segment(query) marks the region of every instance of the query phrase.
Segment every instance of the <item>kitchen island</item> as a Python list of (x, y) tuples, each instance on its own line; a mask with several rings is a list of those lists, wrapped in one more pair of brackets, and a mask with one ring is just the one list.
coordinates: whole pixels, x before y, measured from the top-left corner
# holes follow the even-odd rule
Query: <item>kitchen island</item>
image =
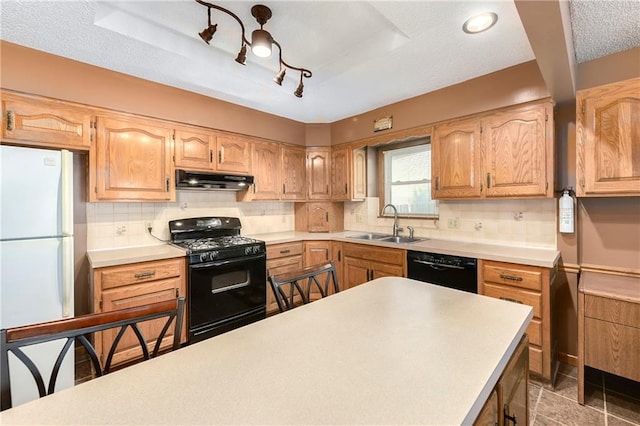
[(0, 424), (363, 424), (471, 424), (479, 414), (520, 341), (532, 316), (530, 307), (440, 287), (404, 278), (386, 276), (315, 302), (88, 382), (41, 399), (0, 413)]

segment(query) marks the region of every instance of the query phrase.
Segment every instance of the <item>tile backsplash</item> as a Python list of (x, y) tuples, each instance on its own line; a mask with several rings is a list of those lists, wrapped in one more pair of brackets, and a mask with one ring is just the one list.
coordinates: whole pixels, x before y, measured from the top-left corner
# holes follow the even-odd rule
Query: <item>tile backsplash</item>
[[(160, 243), (146, 232), (146, 224), (150, 222), (155, 236), (163, 240), (169, 239), (168, 221), (188, 217), (219, 216), (239, 217), (242, 223), (242, 233), (246, 235), (273, 232), (293, 231), (295, 226), (294, 204), (290, 202), (256, 202), (238, 203), (234, 192), (177, 191), (177, 202), (165, 203), (87, 203), (87, 249), (91, 250), (152, 245)], [(449, 240), (479, 242), (507, 245), (547, 248), (556, 248), (556, 199), (541, 199), (537, 200), (503, 200), (443, 201), (439, 203), (439, 220), (400, 219), (399, 224), (404, 230), (403, 234), (408, 235), (407, 226), (414, 226), (416, 236)], [(362, 202), (345, 202), (345, 229), (350, 230), (391, 233), (393, 219), (378, 217), (378, 198), (371, 197)], [(453, 227), (457, 222), (457, 228), (448, 226), (451, 218)]]
[[(556, 248), (556, 199), (519, 199), (513, 200), (439, 201), (439, 220), (409, 219), (399, 218), (399, 226), (405, 229), (403, 235), (408, 235), (407, 225), (414, 227), (416, 236), (439, 239), (507, 245), (546, 248)], [(379, 198), (371, 197), (362, 202), (345, 202), (345, 229), (388, 233), (392, 233), (393, 218), (378, 218)]]
[(146, 224), (151, 222), (153, 227), (152, 234), (163, 240), (169, 240), (168, 221), (188, 217), (225, 216), (240, 217), (243, 234), (253, 234), (294, 230), (295, 220), (293, 203), (271, 202), (256, 202), (238, 203), (234, 192), (177, 191), (176, 202), (164, 203), (87, 203), (87, 249), (92, 250), (160, 244), (146, 232)]

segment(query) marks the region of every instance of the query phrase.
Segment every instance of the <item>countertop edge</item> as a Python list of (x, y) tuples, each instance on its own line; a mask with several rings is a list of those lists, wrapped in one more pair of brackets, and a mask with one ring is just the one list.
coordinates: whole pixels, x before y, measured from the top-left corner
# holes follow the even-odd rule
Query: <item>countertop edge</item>
[(349, 238), (349, 235), (363, 234), (363, 231), (346, 231), (331, 233), (313, 233), (293, 231), (268, 234), (256, 234), (247, 236), (265, 241), (267, 245), (309, 240), (320, 240), (369, 245), (381, 247), (411, 250), (475, 258), (486, 260), (549, 268), (554, 268), (560, 258), (560, 253), (557, 249), (530, 248), (448, 240), (427, 239), (416, 243), (394, 243), (371, 240), (364, 240)]
[(131, 247), (115, 249), (93, 250), (87, 251), (87, 257), (89, 261), (90, 267), (94, 269), (112, 266), (116, 266), (151, 261), (183, 257), (187, 256), (185, 250), (168, 244), (158, 244), (160, 245)]

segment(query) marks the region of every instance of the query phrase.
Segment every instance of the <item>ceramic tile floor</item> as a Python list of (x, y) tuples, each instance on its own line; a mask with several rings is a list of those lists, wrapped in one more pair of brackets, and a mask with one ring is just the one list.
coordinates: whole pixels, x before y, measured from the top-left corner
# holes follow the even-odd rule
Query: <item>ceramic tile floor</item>
[(571, 426), (629, 426), (633, 425), (640, 426), (640, 383), (628, 380), (595, 370), (587, 369), (585, 389), (585, 406), (578, 404), (577, 399), (577, 368), (562, 363), (556, 381), (556, 386), (554, 390), (547, 389), (534, 381), (530, 381), (529, 395), (530, 407), (530, 425), (539, 426), (549, 425), (554, 426), (562, 425)]

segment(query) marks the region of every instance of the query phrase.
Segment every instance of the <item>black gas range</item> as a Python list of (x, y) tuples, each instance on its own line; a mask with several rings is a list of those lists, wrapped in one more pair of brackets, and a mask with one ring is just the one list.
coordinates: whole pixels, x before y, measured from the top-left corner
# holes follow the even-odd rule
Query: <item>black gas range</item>
[(188, 281), (187, 318), (189, 330), (189, 339), (191, 343), (211, 337), (264, 318), (266, 314), (266, 247), (264, 242), (240, 235), (241, 223), (237, 217), (202, 217), (174, 220), (169, 222), (171, 243), (186, 250), (188, 255)]

